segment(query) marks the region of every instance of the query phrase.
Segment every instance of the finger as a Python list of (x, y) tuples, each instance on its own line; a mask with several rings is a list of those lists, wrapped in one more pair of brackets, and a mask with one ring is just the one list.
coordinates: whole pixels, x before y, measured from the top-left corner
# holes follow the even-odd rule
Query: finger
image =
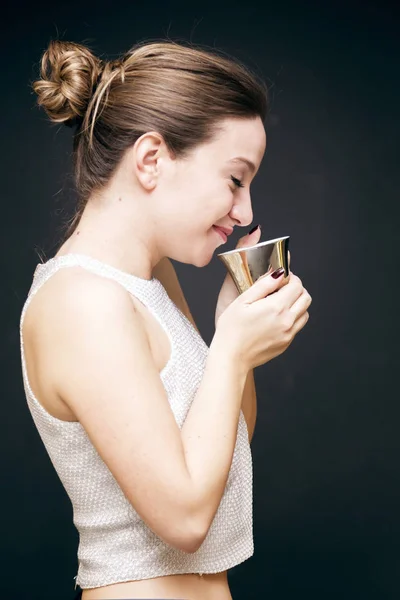
[(308, 311), (306, 311), (296, 320), (291, 330), (291, 335), (292, 333), (293, 338), (302, 330), (308, 321), (309, 319), (309, 315)]
[(284, 272), (284, 268), (281, 268), (267, 275), (262, 276), (253, 283), (251, 287), (241, 294), (242, 301), (249, 304), (261, 299), (265, 299), (269, 295), (279, 289)]
[(290, 308), (290, 312), (294, 314), (296, 320), (303, 314), (303, 313), (307, 311), (312, 301), (310, 294), (303, 287), (303, 292), (300, 297), (296, 300)]
[(260, 239), (261, 235), (261, 228), (259, 224), (255, 229), (251, 230), (246, 235), (241, 237), (238, 242), (236, 248), (246, 247), (254, 245), (258, 243)]
[(301, 280), (297, 276), (290, 272), (286, 285), (281, 287), (278, 291), (275, 296), (275, 301), (279, 302), (279, 307), (289, 309), (294, 305), (294, 303), (298, 300), (302, 294), (304, 290)]

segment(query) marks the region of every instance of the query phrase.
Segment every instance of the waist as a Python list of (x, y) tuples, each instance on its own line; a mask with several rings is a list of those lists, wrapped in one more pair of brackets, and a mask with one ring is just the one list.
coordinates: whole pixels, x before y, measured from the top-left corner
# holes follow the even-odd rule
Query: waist
[(126, 598), (132, 599), (157, 598), (164, 600), (170, 599), (199, 600), (232, 600), (228, 584), (227, 571), (223, 571), (215, 574), (183, 574), (163, 576), (137, 581), (129, 581), (96, 588), (82, 590), (82, 600), (114, 600)]

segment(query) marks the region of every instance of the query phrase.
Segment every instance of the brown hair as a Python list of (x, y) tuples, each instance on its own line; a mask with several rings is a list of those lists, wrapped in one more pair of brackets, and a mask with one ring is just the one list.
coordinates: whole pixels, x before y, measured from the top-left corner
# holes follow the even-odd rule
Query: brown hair
[(265, 84), (240, 63), (215, 52), (173, 42), (155, 42), (136, 45), (118, 60), (104, 61), (94, 55), (90, 49), (80, 44), (56, 40), (52, 41), (42, 57), (40, 79), (33, 83), (33, 89), (38, 96), (38, 104), (43, 107), (52, 121), (75, 127), (73, 160), (75, 182), (79, 202), (77, 211), (67, 233), (71, 234), (76, 227), (89, 196), (104, 187), (108, 183), (125, 152), (146, 131), (158, 131), (176, 157), (184, 157), (194, 147), (211, 139), (223, 118), (260, 117), (264, 120), (267, 113), (267, 90)]

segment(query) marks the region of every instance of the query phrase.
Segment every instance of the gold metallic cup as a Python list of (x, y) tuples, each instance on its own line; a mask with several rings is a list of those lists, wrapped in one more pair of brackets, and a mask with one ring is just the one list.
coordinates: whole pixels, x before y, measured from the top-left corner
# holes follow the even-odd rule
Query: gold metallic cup
[(257, 279), (263, 275), (267, 275), (279, 268), (283, 267), (285, 277), (289, 276), (289, 262), (288, 258), (289, 236), (279, 238), (259, 243), (252, 246), (237, 249), (217, 254), (218, 258), (220, 258), (231, 275), (239, 292), (242, 293), (250, 287)]

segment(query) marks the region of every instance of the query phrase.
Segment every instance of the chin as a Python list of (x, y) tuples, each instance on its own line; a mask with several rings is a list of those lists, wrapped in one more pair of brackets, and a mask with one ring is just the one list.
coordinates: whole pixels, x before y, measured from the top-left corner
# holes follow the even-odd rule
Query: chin
[(202, 258), (198, 257), (189, 263), (196, 267), (201, 268), (209, 264), (211, 260), (212, 257), (204, 258)]
[(201, 268), (206, 266), (211, 262), (214, 253), (208, 250), (208, 252), (204, 251), (201, 255), (200, 252), (197, 256), (193, 257), (190, 263), (191, 264), (196, 267)]
[[(214, 254), (223, 244), (216, 247), (211, 246), (208, 239), (208, 243), (196, 248), (194, 246), (192, 252), (188, 259), (184, 261), (180, 260), (180, 262), (185, 262), (186, 264), (190, 264), (196, 267), (201, 268), (206, 266), (210, 263), (213, 258)], [(213, 236), (215, 240), (215, 234), (213, 231)]]

